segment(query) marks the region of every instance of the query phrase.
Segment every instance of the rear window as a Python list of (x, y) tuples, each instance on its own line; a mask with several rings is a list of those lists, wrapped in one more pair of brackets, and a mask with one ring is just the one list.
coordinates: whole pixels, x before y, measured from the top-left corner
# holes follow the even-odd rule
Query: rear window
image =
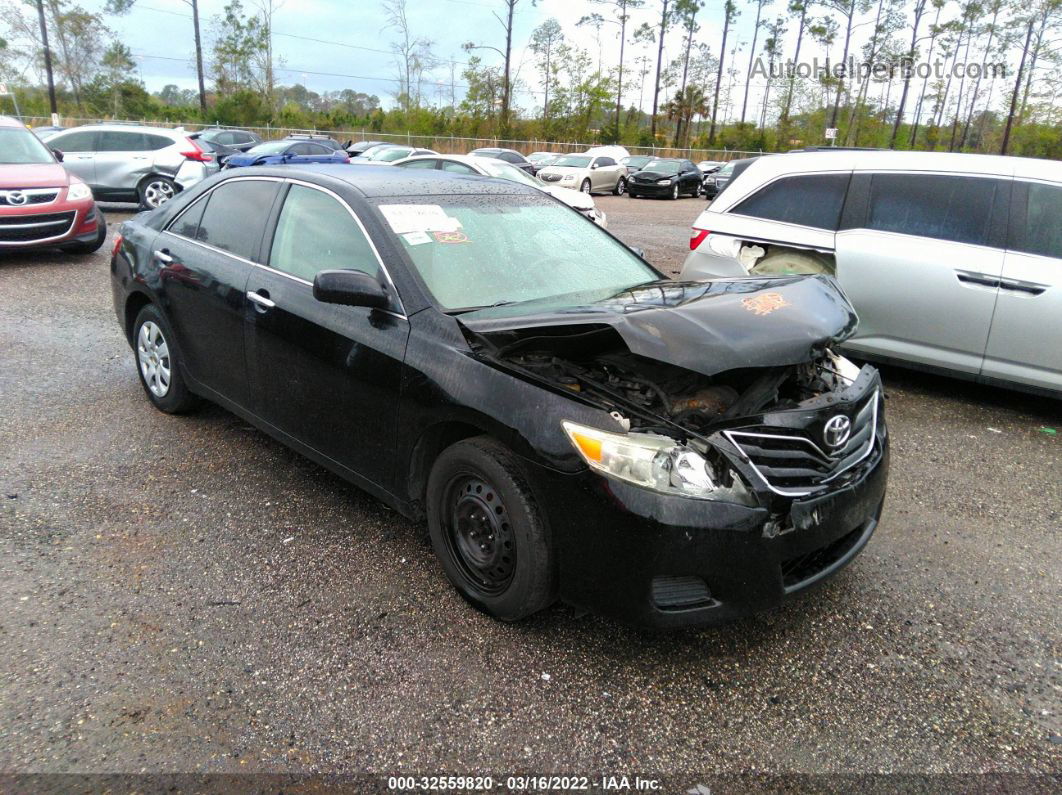
[(277, 188), (277, 182), (265, 180), (238, 180), (225, 183), (214, 189), (210, 196), (196, 233), (196, 240), (248, 260), (255, 260), (266, 222)]
[(866, 227), (871, 229), (970, 244), (983, 245), (987, 243), (992, 205), (1000, 181), (996, 179), (962, 176), (919, 174), (875, 174), (872, 179)]
[(833, 174), (801, 175), (783, 178), (771, 183), (737, 205), (731, 212), (738, 214), (821, 229), (833, 230), (837, 228), (850, 174), (846, 173)]

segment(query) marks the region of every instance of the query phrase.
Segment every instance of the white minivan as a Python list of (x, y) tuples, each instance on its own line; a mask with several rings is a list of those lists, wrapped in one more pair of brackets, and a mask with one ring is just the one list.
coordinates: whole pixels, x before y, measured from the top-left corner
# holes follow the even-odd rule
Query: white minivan
[(834, 274), (858, 312), (860, 327), (844, 347), (866, 357), (942, 370), (970, 378), (1056, 394), (1062, 393), (1062, 162), (1019, 158), (951, 153), (836, 150), (773, 155), (742, 162), (743, 168), (695, 222), (681, 279), (698, 280), (720, 276), (823, 273)]

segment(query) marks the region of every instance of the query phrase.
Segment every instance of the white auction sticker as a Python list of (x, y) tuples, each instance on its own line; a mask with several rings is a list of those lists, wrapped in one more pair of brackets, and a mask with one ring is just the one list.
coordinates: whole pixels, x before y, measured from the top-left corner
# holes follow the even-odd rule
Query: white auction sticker
[(427, 232), (421, 231), (405, 233), (403, 237), (407, 244), (413, 246), (431, 242), (432, 239)]
[(400, 234), (415, 232), (433, 232), (438, 231), (449, 232), (456, 231), (461, 225), (458, 220), (447, 215), (440, 205), (424, 204), (405, 204), (403, 205), (380, 205), (379, 208), (395, 233)]

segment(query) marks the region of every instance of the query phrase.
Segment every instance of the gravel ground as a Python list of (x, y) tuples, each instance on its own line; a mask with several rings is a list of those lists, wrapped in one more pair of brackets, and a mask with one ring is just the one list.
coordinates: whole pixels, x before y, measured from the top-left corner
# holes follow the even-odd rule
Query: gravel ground
[[(707, 775), (734, 771), (799, 772), (1059, 773), (1062, 438), (1062, 403), (895, 369), (885, 371), (893, 446), (890, 490), (880, 529), (859, 559), (829, 584), (781, 609), (719, 629), (663, 635), (638, 632), (561, 606), (515, 626), (498, 624), (466, 606), (442, 577), (423, 529), (215, 407), (184, 418), (162, 415), (148, 405), (111, 309), (106, 249), (89, 258), (23, 253), (0, 262), (0, 772), (512, 773), (527, 772)], [(671, 273), (681, 264), (689, 227), (704, 203), (599, 198), (613, 231)]]

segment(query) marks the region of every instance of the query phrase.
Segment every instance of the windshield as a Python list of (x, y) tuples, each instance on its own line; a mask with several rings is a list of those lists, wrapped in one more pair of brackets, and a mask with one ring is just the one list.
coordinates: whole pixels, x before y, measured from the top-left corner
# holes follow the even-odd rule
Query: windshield
[(604, 297), (636, 285), (658, 280), (661, 276), (632, 253), (629, 249), (586, 219), (544, 196), (526, 194), (516, 196), (490, 195), (437, 196), (418, 204), (415, 197), (379, 199), (377, 205), (385, 220), (385, 226), (403, 248), (437, 305), (445, 311), (464, 311), (506, 304), (549, 299), (561, 306), (573, 305), (572, 294), (594, 292)]
[(535, 178), (530, 176), (522, 170), (510, 164), (499, 161), (486, 160), (482, 165), (483, 169), (491, 176), (500, 178), (537, 188), (542, 188), (543, 184)]
[(398, 147), (394, 148), (386, 148), (378, 150), (369, 155), (369, 159), (374, 161), (387, 162), (392, 162), (403, 158), (409, 156), (412, 150), (404, 147)]
[(283, 153), (288, 147), (292, 145), (292, 141), (281, 140), (279, 141), (272, 141), (259, 144), (248, 150), (246, 154), (251, 155), (266, 155)]
[(672, 160), (652, 160), (644, 166), (643, 170), (648, 171), (666, 174), (677, 174), (680, 170), (680, 163)]
[(717, 176), (730, 176), (734, 169), (734, 163), (732, 162), (724, 166), (717, 172)]
[(559, 167), (567, 167), (584, 168), (588, 167), (591, 161), (591, 156), (568, 155), (559, 158), (551, 165)]
[(12, 128), (0, 128), (0, 163), (7, 164), (48, 164), (56, 162), (49, 149), (34, 135), (24, 128), (16, 127)]

